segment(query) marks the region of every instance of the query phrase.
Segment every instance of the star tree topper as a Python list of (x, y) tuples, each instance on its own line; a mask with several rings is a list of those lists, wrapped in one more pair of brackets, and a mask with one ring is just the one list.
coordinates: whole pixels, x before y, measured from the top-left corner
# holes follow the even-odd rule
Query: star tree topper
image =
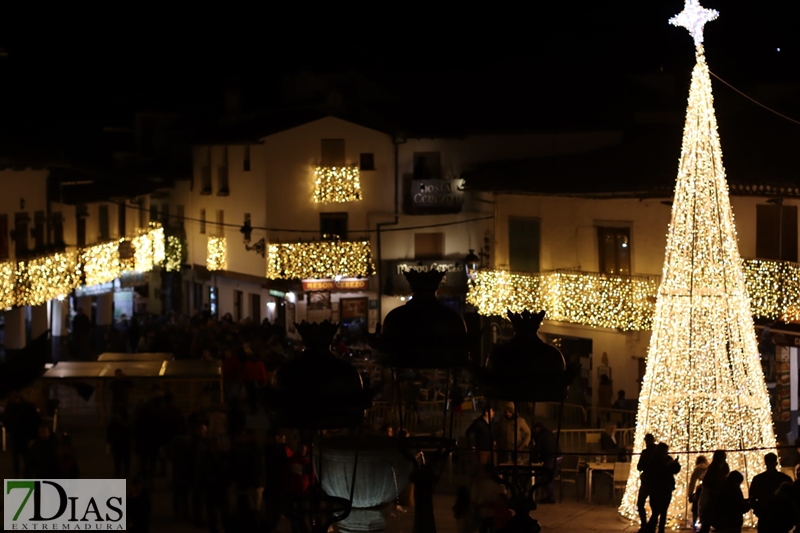
[(704, 8), (700, 5), (699, 0), (685, 0), (684, 10), (680, 13), (669, 20), (670, 24), (687, 29), (693, 37), (696, 47), (700, 47), (703, 42), (703, 32), (704, 26), (707, 22), (715, 20), (719, 15), (718, 11)]

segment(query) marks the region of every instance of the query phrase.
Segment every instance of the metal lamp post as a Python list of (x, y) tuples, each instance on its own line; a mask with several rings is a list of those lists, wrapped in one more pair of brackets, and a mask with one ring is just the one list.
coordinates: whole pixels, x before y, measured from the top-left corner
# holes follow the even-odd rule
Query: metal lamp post
[[(461, 316), (437, 300), (436, 292), (445, 275), (443, 271), (433, 270), (425, 272), (412, 269), (404, 273), (414, 295), (404, 306), (394, 309), (387, 315), (380, 333), (373, 344), (382, 365), (391, 368), (396, 410), (395, 415), (400, 427), (398, 442), (408, 459), (413, 462), (414, 470), (410, 480), (415, 484), (415, 508), (414, 531), (418, 533), (435, 533), (436, 529), (433, 505), (433, 491), (448, 457), (456, 444), (453, 437), (454, 409), (450, 401), (458, 374), (467, 364), (469, 343), (466, 326)], [(403, 372), (416, 372), (422, 370), (444, 371), (445, 379), (441, 418), (437, 427), (429, 427), (429, 436), (412, 435), (407, 429), (414, 414), (405, 403), (401, 390), (404, 384)]]
[[(323, 457), (324, 433), (339, 430), (360, 430), (363, 425), (366, 410), (371, 406), (373, 394), (369, 386), (364, 386), (359, 372), (348, 363), (335, 357), (329, 349), (340, 325), (326, 320), (320, 324), (304, 322), (295, 325), (304, 342), (304, 351), (278, 368), (273, 379), (270, 397), (278, 427), (297, 430), (308, 441), (310, 458)], [(302, 495), (285, 497), (281, 503), (296, 533), (326, 533), (333, 522), (345, 519), (351, 512), (359, 448), (356, 448), (352, 469), (349, 498), (330, 496), (322, 490), (327, 472), (321, 459), (305, 465), (303, 475), (313, 479), (314, 474), (320, 483), (313, 483)]]
[(537, 521), (529, 515), (537, 507), (534, 497), (536, 490), (551, 483), (555, 476), (558, 464), (557, 457), (563, 407), (568, 388), (578, 371), (573, 365), (568, 367), (560, 351), (541, 340), (538, 335), (538, 330), (545, 315), (544, 311), (534, 315), (528, 311), (518, 314), (507, 312), (516, 334), (508, 343), (497, 346), (487, 361), (486, 366), (479, 366), (473, 369), (480, 387), (488, 400), (531, 404), (535, 413), (535, 402), (557, 402), (561, 404), (558, 417), (558, 427), (550, 451), (543, 457), (534, 457), (533, 452), (521, 452), (517, 443), (519, 423), (518, 415), (513, 418), (514, 441), (512, 449), (493, 449), (492, 458), (498, 452), (510, 455), (510, 461), (494, 466), (494, 474), (511, 492), (510, 505), (515, 513), (509, 525), (511, 531), (537, 533), (542, 530)]

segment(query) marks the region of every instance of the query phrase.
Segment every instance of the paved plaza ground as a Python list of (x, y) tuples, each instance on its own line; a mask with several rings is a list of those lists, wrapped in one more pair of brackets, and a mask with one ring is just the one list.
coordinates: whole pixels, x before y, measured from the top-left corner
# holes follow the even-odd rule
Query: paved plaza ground
[[(594, 504), (587, 504), (582, 500), (576, 501), (575, 486), (565, 486), (564, 502), (551, 505), (542, 505), (534, 514), (546, 532), (578, 533), (588, 531), (609, 532), (637, 531), (639, 527), (633, 527), (617, 513), (617, 506), (611, 499), (609, 484), (598, 481), (595, 487)], [(106, 454), (102, 428), (74, 428), (64, 427), (59, 430), (70, 432), (77, 450), (82, 478), (102, 478), (111, 477), (113, 468), (110, 456)], [(176, 520), (172, 517), (171, 499), (168, 478), (157, 478), (153, 500), (152, 533), (175, 533), (207, 531)], [(435, 501), (437, 526), (440, 533), (448, 533), (457, 531), (451, 511), (456, 486), (469, 480), (456, 475), (451, 484), (446, 478), (441, 481)], [(409, 507), (406, 513), (398, 513), (397, 518), (388, 517), (388, 533), (411, 533), (413, 524), (413, 507)], [(0, 471), (5, 479), (11, 477), (11, 457), (9, 451), (0, 455)], [(285, 522), (280, 530), (289, 532)], [(258, 420), (251, 420), (251, 425), (258, 426)]]

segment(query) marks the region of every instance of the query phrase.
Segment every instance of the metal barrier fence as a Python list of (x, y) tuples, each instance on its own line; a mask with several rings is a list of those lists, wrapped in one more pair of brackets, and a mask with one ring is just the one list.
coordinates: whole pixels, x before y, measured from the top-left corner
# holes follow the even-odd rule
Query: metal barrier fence
[(635, 426), (637, 412), (630, 410), (624, 410), (609, 408), (589, 407), (589, 419), (594, 427), (601, 427), (608, 423), (616, 423), (618, 427), (626, 428)]

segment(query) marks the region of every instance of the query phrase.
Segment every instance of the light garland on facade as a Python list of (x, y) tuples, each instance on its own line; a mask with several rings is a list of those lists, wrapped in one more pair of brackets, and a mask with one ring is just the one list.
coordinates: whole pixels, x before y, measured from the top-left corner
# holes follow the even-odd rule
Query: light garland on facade
[(180, 271), (183, 260), (183, 242), (179, 237), (172, 235), (168, 235), (166, 241), (164, 267), (167, 272)]
[(270, 244), (268, 249), (266, 278), (271, 279), (331, 279), (337, 276), (348, 278), (367, 277), (375, 273), (375, 268), (372, 262), (371, 250), (369, 241), (320, 241), (312, 242)]
[(81, 250), (80, 255), (84, 277), (84, 282), (86, 286), (98, 285), (110, 282), (120, 277), (121, 271), (119, 248), (119, 242), (115, 241), (96, 245)]
[(80, 285), (81, 277), (81, 270), (77, 252), (65, 252), (17, 263), (15, 279), (16, 306), (36, 306), (44, 303), (59, 296), (65, 296)]
[(207, 254), (207, 269), (210, 271), (224, 270), (226, 266), (227, 256), (227, 242), (225, 237), (208, 237)]
[(0, 263), (0, 309), (7, 309), (13, 307), (16, 303), (15, 283), (16, 281), (16, 270), (15, 263), (10, 261)]
[[(470, 284), (467, 301), (485, 316), (504, 316), (508, 309), (517, 312), (532, 308), (547, 310), (549, 320), (631, 331), (651, 330), (660, 276), (607, 276), (599, 273), (571, 271), (567, 272), (516, 273), (500, 270), (483, 270), (475, 273), (474, 279)], [(759, 260), (743, 260), (743, 266), (747, 293), (750, 298), (751, 312), (754, 317), (774, 320), (795, 321), (800, 320), (800, 263)]]
[(521, 312), (526, 309), (538, 309), (547, 311), (548, 320), (568, 322), (596, 327), (611, 328), (630, 331), (651, 329), (655, 297), (659, 280), (654, 276), (608, 276), (598, 273), (567, 271), (558, 271), (533, 274), (520, 274), (488, 270), (476, 272), (467, 296), (467, 301), (478, 308), (479, 313), (486, 316), (505, 316), (506, 310)]
[[(702, 47), (702, 21), (710, 20), (707, 13), (698, 12), (696, 0), (687, 0), (685, 13), (694, 9), (698, 18), (684, 17), (679, 23), (690, 29), (697, 45), (696, 65), (693, 70), (679, 167), (662, 279), (657, 299), (646, 369), (640, 394), (633, 453), (641, 453), (645, 434), (652, 433), (656, 440), (668, 443), (672, 452), (681, 452), (682, 472), (675, 477), (676, 485), (668, 515), (674, 527), (683, 527), (691, 515), (687, 495), (687, 487), (698, 451), (707, 454), (717, 449), (774, 448), (776, 444), (770, 405), (761, 364), (731, 208), (713, 104), (710, 78)], [(749, 484), (762, 467), (762, 458), (766, 450), (749, 452), (727, 451), (727, 463), (746, 477), (742, 487), (746, 498)], [(639, 471), (632, 468), (619, 512), (632, 521), (639, 521), (636, 506), (639, 487)], [(748, 514), (744, 524), (752, 526), (753, 518)]]
[(340, 203), (358, 201), (362, 199), (361, 192), (359, 168), (355, 166), (333, 167), (324, 167), (320, 166), (315, 168), (315, 182), (314, 201), (317, 203)]

